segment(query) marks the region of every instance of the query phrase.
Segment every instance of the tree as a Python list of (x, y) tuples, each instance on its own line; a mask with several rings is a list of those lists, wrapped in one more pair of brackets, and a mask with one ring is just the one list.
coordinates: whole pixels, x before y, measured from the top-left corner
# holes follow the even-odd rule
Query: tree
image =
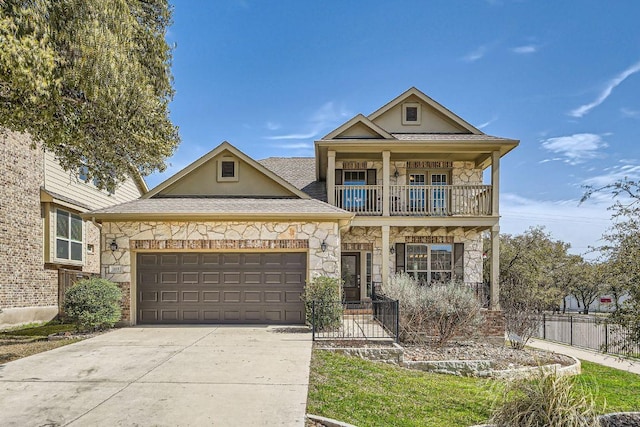
[(582, 304), (582, 310), (583, 314), (588, 314), (590, 305), (603, 293), (604, 289), (605, 271), (606, 265), (601, 263), (594, 263), (582, 262), (579, 269), (575, 273), (575, 282), (571, 285), (570, 290), (571, 294), (576, 298), (579, 304)]
[(563, 289), (556, 286), (555, 281), (567, 260), (567, 252), (569, 245), (561, 241), (555, 241), (542, 227), (532, 227), (522, 234), (513, 236), (506, 234), (500, 235), (500, 302), (505, 318), (505, 327), (511, 343), (515, 348), (522, 348), (530, 338), (537, 330), (540, 321), (538, 315), (541, 311), (556, 307), (559, 301), (564, 295)]
[(611, 207), (613, 224), (603, 237), (607, 244), (599, 248), (608, 264), (608, 279), (610, 286), (614, 286), (617, 293), (626, 292), (631, 297), (619, 305), (615, 302), (617, 308), (610, 317), (611, 322), (629, 331), (624, 341), (619, 343), (623, 350), (632, 350), (640, 340), (640, 181), (626, 179), (598, 188), (588, 187), (582, 199), (583, 203), (596, 193), (611, 193), (616, 200)]
[(177, 128), (170, 122), (168, 105), (173, 96), (171, 71), (171, 48), (164, 39), (171, 20), (171, 10), (166, 0), (0, 0), (0, 128), (27, 133), (53, 153), (66, 170), (75, 171), (84, 166), (89, 178), (95, 178), (100, 187), (111, 190), (134, 170), (144, 175), (166, 168), (165, 159), (172, 154), (179, 142)]

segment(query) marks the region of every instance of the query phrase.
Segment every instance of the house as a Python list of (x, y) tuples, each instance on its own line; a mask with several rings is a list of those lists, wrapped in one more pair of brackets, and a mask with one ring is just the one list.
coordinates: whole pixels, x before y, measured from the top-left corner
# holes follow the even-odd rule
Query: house
[[(404, 271), (425, 282), (459, 280), (479, 289), (482, 281), (482, 235), (488, 232), (492, 241), (490, 311), (498, 314), (498, 289), (499, 175), (501, 158), (519, 144), (516, 140), (488, 136), (413, 87), (368, 116), (357, 115), (315, 143), (315, 158), (270, 158), (257, 162), (226, 142), (136, 200), (86, 213), (82, 217), (102, 224), (102, 261), (105, 277), (120, 284), (129, 297), (125, 309), (128, 323), (303, 323), (305, 310), (300, 300), (306, 281), (319, 274), (344, 279), (343, 297), (350, 302), (369, 298), (375, 283), (385, 283), (394, 272)], [(490, 184), (483, 183), (483, 172), (490, 167)]]
[(80, 218), (81, 213), (138, 198), (148, 190), (143, 180), (138, 177), (130, 179), (120, 185), (113, 195), (99, 189), (80, 170), (78, 174), (64, 171), (51, 152), (45, 152), (39, 144), (31, 148), (32, 141), (28, 136), (7, 131), (0, 134), (0, 201), (0, 327), (16, 324), (52, 320), (59, 312), (59, 281), (90, 273), (100, 274), (100, 254), (102, 250), (99, 225)]

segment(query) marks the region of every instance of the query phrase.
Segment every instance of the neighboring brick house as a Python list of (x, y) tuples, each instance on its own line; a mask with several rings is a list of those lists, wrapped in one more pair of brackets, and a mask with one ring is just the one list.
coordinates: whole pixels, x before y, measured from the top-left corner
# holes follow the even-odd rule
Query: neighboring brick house
[[(102, 259), (105, 277), (116, 282), (128, 291), (127, 322), (132, 323), (303, 323), (305, 310), (300, 300), (306, 281), (319, 274), (344, 279), (343, 296), (348, 302), (368, 299), (376, 282), (385, 283), (395, 271), (404, 271), (425, 282), (459, 280), (481, 289), (483, 256), (482, 245), (483, 233), (489, 233), (492, 242), (490, 310), (498, 309), (499, 162), (502, 157), (518, 145), (518, 141), (486, 135), (413, 87), (369, 116), (358, 115), (315, 143), (315, 158), (270, 158), (257, 162), (225, 142), (137, 200), (83, 214), (83, 218), (101, 222), (104, 241), (116, 241), (116, 250), (103, 246)], [(499, 311), (488, 311), (487, 318), (498, 319), (488, 327), (500, 335)], [(490, 167), (490, 184), (483, 183), (483, 171)]]
[(100, 273), (100, 254), (102, 250), (99, 227), (80, 218), (81, 213), (138, 198), (148, 190), (142, 179), (130, 179), (120, 185), (113, 195), (99, 189), (80, 174), (65, 172), (56, 161), (52, 154), (43, 151), (40, 145), (31, 148), (32, 140), (26, 135), (9, 132), (2, 132), (0, 139), (0, 327), (27, 322), (51, 320), (58, 314), (58, 269), (64, 269)]

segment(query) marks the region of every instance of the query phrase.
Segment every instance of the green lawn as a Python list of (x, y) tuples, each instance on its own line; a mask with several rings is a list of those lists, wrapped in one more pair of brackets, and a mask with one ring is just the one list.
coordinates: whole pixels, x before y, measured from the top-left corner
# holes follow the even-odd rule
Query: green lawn
[[(489, 416), (494, 394), (492, 390), (499, 386), (498, 381), (425, 373), (322, 351), (313, 351), (307, 412), (352, 423), (358, 426), (468, 426), (485, 422)], [(640, 376), (583, 361), (583, 374), (578, 377), (582, 386), (596, 390), (599, 406), (606, 399), (606, 412), (640, 410)]]
[(0, 332), (0, 338), (17, 337), (21, 337), (44, 338), (51, 334), (60, 332), (75, 331), (75, 326), (71, 324), (64, 324), (54, 321), (45, 324), (31, 325), (27, 325), (4, 331)]

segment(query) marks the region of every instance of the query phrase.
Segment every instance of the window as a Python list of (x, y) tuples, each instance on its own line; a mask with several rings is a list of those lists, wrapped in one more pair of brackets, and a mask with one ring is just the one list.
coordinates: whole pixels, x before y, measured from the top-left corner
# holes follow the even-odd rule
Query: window
[(78, 179), (86, 183), (89, 181), (88, 174), (88, 167), (84, 165), (82, 166), (80, 166), (78, 170)]
[(344, 209), (364, 208), (366, 201), (366, 191), (364, 187), (366, 184), (366, 171), (344, 171), (344, 181), (343, 179), (344, 186), (357, 186), (353, 188), (345, 188), (343, 195), (343, 205)]
[(406, 272), (424, 284), (438, 282), (447, 282), (452, 280), (453, 262), (453, 245), (449, 244), (406, 244)]
[(228, 157), (224, 157), (218, 161), (218, 172), (217, 174), (219, 182), (232, 181), (238, 181), (238, 162), (233, 158)]
[(409, 103), (404, 103), (402, 107), (402, 125), (421, 125), (421, 107), (420, 103), (414, 102)]
[(56, 242), (55, 244), (56, 258), (60, 260), (65, 260), (83, 262), (83, 230), (84, 226), (82, 220), (79, 216), (57, 208), (56, 213)]

